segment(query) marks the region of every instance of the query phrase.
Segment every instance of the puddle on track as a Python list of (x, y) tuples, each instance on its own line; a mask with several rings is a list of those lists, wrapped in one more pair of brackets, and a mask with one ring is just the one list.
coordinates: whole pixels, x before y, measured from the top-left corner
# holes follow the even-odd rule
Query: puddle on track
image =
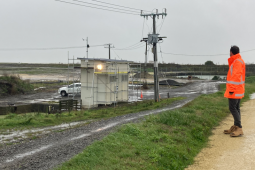
[[(134, 102), (141, 101), (143, 100), (139, 97), (135, 96), (129, 96), (129, 98), (128, 102)], [(140, 94), (139, 95), (140, 97)]]
[(88, 121), (81, 121), (83, 122), (79, 122), (65, 123), (60, 125), (54, 126), (43, 128), (32, 129), (20, 131), (14, 131), (10, 130), (6, 131), (7, 135), (0, 135), (0, 142), (3, 142), (7, 140), (9, 142), (14, 142), (18, 139), (16, 138), (27, 138), (26, 134), (30, 134), (37, 135), (39, 133), (45, 134), (49, 133), (53, 130), (61, 130), (71, 128), (71, 127), (87, 123)]

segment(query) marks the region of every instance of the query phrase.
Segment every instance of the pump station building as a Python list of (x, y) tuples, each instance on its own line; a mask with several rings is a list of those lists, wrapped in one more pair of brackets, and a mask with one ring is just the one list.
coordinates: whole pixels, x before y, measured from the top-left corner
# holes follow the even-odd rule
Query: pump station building
[(85, 58), (78, 58), (81, 62), (81, 94), (82, 106), (86, 108), (94, 107), (98, 107), (98, 105), (102, 105), (115, 104), (118, 102), (128, 102), (128, 85), (129, 63), (132, 63), (132, 61), (122, 60), (105, 59)]

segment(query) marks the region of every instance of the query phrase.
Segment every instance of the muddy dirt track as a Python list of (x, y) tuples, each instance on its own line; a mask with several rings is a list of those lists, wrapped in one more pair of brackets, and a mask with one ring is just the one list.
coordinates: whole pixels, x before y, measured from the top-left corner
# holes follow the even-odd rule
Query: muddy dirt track
[(247, 102), (245, 102), (241, 108), (241, 113), (243, 130), (244, 134), (242, 137), (236, 137), (234, 138), (222, 133), (224, 129), (229, 129), (233, 124), (233, 118), (231, 114), (223, 121), (222, 121), (220, 125), (213, 130), (213, 134), (210, 138), (209, 147), (204, 149), (199, 153), (195, 159), (195, 163), (187, 168), (186, 170), (231, 170), (229, 169), (238, 170), (255, 170), (255, 161), (254, 157), (255, 153), (255, 144), (254, 146), (255, 138), (255, 130), (254, 126), (255, 118), (255, 99), (254, 99)]
[[(62, 163), (68, 160), (80, 152), (94, 141), (99, 140), (111, 132), (117, 127), (123, 124), (130, 122), (136, 122), (140, 121), (147, 115), (153, 114), (157, 114), (168, 110), (172, 110), (181, 107), (195, 98), (201, 94), (213, 93), (217, 91), (219, 82), (202, 81), (200, 82), (194, 82), (185, 86), (175, 89), (171, 89), (171, 97), (176, 96), (183, 96), (187, 98), (185, 100), (176, 102), (169, 106), (164, 108), (136, 113), (120, 116), (109, 119), (91, 123), (87, 125), (76, 128), (70, 129), (60, 132), (54, 132), (43, 136), (37, 139), (33, 140), (23, 143), (15, 145), (3, 147), (0, 151), (0, 169), (9, 169), (32, 170), (42, 170), (51, 169), (56, 167)], [(147, 92), (144, 92), (144, 97), (150, 99), (148, 98), (153, 98), (152, 90), (148, 90)], [(170, 89), (164, 89), (159, 92), (163, 97)], [(132, 91), (136, 96), (136, 90)]]

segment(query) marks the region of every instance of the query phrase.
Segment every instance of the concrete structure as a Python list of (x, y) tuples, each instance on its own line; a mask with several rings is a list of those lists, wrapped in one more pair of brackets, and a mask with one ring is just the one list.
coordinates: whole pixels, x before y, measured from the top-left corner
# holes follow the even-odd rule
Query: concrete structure
[(84, 108), (96, 107), (100, 104), (115, 104), (118, 102), (128, 102), (128, 84), (129, 64), (133, 61), (121, 60), (105, 59), (83, 58), (77, 58), (81, 60), (81, 94), (82, 104)]

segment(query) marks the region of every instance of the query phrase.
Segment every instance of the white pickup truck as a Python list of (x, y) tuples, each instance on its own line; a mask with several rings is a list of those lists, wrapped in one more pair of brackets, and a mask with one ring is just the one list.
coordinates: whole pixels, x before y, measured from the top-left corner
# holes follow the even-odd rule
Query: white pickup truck
[(58, 91), (58, 93), (62, 96), (68, 96), (70, 94), (74, 94), (81, 93), (81, 83), (73, 83), (75, 84), (71, 84), (67, 86), (59, 88)]

